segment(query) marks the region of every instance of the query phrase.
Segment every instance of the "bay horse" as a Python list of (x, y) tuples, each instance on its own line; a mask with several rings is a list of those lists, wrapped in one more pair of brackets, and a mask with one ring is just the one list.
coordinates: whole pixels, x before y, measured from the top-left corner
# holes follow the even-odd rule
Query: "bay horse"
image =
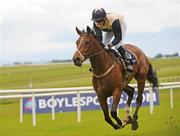
[[(145, 85), (147, 79), (152, 85), (153, 89), (157, 88), (159, 84), (156, 74), (153, 70), (152, 66), (149, 61), (145, 55), (140, 49), (135, 46), (128, 44), (122, 45), (125, 49), (134, 55), (137, 61), (133, 66), (134, 70), (130, 76), (126, 79), (126, 74), (124, 66), (122, 61), (117, 61), (113, 55), (105, 50), (101, 45), (101, 44), (96, 38), (89, 26), (88, 25), (86, 31), (80, 31), (76, 26), (76, 30), (79, 36), (78, 40), (76, 41), (77, 49), (73, 57), (73, 61), (76, 66), (82, 66), (82, 64), (88, 57), (90, 60), (91, 66), (93, 70), (92, 83), (97, 96), (104, 115), (105, 121), (109, 123), (114, 129), (118, 129), (122, 128), (126, 125), (131, 123), (131, 129), (135, 131), (138, 127), (138, 121), (137, 123), (138, 116), (138, 112), (141, 105), (143, 99), (142, 95)], [(126, 92), (128, 94), (128, 98), (127, 103), (125, 107), (125, 117), (122, 121), (117, 115), (117, 107), (119, 103), (121, 97), (122, 91)], [(130, 115), (130, 106), (131, 102), (135, 89), (127, 84), (134, 78), (137, 80), (138, 94), (136, 100), (136, 108), (132, 118)], [(112, 96), (113, 102), (112, 101), (111, 113), (110, 111), (111, 116), (118, 124), (114, 123), (110, 117), (108, 107), (107, 98)]]

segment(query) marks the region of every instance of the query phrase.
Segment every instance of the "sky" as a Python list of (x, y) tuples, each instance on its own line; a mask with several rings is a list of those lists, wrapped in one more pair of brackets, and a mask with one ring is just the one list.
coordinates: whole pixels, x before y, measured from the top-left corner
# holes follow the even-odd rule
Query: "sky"
[(84, 29), (88, 25), (92, 27), (91, 15), (93, 8), (102, 7), (108, 12), (118, 13), (124, 15), (127, 26), (127, 31), (125, 36), (124, 43), (130, 43), (135, 45), (142, 49), (148, 57), (153, 57), (159, 53), (165, 54), (180, 53), (180, 0), (64, 0), (66, 1), (58, 0), (1, 0), (0, 3), (0, 65), (4, 64), (8, 64), (16, 62), (44, 62), (54, 60), (71, 59), (76, 48), (75, 41), (77, 40), (78, 36), (75, 30), (76, 25), (80, 29)]

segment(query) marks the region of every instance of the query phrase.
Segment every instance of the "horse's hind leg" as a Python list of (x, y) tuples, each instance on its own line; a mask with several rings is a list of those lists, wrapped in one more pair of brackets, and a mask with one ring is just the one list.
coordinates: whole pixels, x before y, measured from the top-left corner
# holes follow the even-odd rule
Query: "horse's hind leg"
[(110, 124), (113, 128), (117, 130), (118, 129), (120, 129), (120, 126), (118, 124), (114, 124), (109, 115), (108, 105), (107, 102), (107, 98), (100, 96), (98, 96), (99, 102), (103, 111), (104, 117), (106, 122)]
[(127, 93), (128, 97), (127, 103), (125, 107), (125, 116), (123, 120), (125, 123), (126, 121), (126, 125), (127, 124), (132, 122), (132, 117), (130, 115), (130, 107), (131, 103), (134, 93), (135, 89), (133, 87), (129, 86), (126, 87), (122, 90)]
[(136, 130), (138, 127), (138, 122), (137, 121), (138, 117), (138, 113), (139, 109), (141, 106), (143, 97), (142, 94), (144, 90), (145, 85), (145, 81), (147, 80), (139, 80), (137, 81), (138, 83), (138, 94), (136, 99), (136, 103), (137, 105), (135, 111), (133, 115), (132, 125), (131, 129), (134, 130)]
[(116, 121), (119, 125), (120, 126), (122, 126), (122, 121), (118, 118), (117, 113), (117, 107), (119, 103), (121, 95), (121, 90), (120, 92), (119, 88), (115, 88), (117, 89), (113, 92), (113, 102), (111, 110), (111, 115)]

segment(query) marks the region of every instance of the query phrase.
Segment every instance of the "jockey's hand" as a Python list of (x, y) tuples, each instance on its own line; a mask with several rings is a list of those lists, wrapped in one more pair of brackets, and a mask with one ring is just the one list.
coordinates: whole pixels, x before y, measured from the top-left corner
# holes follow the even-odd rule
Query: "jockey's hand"
[(105, 51), (106, 50), (109, 50), (109, 48), (107, 44), (106, 46), (104, 46)]
[(109, 49), (112, 47), (114, 46), (112, 45), (114, 44), (110, 43), (107, 45)]

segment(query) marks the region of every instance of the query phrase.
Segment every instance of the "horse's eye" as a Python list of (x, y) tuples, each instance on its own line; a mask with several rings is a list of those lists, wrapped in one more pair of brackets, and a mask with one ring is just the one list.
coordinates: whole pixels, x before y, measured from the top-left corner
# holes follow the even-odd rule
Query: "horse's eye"
[(89, 41), (85, 41), (85, 45), (89, 45), (90, 42)]

